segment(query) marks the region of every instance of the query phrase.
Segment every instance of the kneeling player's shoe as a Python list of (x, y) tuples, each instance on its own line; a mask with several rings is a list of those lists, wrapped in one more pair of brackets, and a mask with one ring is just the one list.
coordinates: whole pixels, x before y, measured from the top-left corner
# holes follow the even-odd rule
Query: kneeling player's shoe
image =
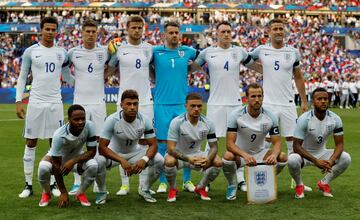
[[(151, 195), (155, 195), (156, 193), (156, 192), (150, 189), (149, 190), (149, 191)], [(139, 184), (138, 191), (141, 190), (141, 186)]]
[(299, 185), (295, 187), (295, 198), (299, 199), (304, 198), (304, 185), (302, 184), (303, 185)]
[(325, 184), (320, 181), (318, 181), (317, 186), (320, 191), (322, 191), (324, 196), (327, 197), (333, 197), (329, 184)]
[(308, 186), (304, 185), (304, 191), (307, 192), (312, 192), (312, 188)]
[(165, 183), (160, 183), (160, 184), (156, 192), (159, 193), (166, 193), (167, 189), (167, 184)]
[(39, 203), (40, 208), (41, 207), (44, 207), (48, 205), (51, 198), (51, 193), (48, 193), (42, 192), (41, 199)]
[(206, 190), (205, 192), (205, 187), (199, 188), (201, 187), (196, 187), (194, 191), (194, 192), (197, 196), (198, 194), (202, 200), (210, 200), (212, 199), (208, 196)]
[(153, 203), (157, 202), (158, 201), (154, 198), (152, 196), (149, 190), (143, 191), (144, 190), (139, 190), (139, 196), (143, 198), (146, 202)]
[(62, 194), (61, 193), (58, 188), (56, 184), (55, 183), (51, 185), (50, 186), (51, 194), (56, 197), (58, 197)]
[(96, 196), (95, 204), (104, 204), (106, 203), (107, 193), (108, 192), (98, 192), (97, 191)]
[(208, 192), (210, 191), (210, 184), (209, 184), (205, 187), (205, 191)]
[(129, 186), (127, 185), (122, 185), (119, 190), (116, 194), (116, 195), (121, 196), (127, 195), (129, 192)]
[(247, 188), (246, 183), (245, 181), (240, 181), (242, 182), (238, 183), (237, 189), (243, 191), (243, 192), (247, 192)]
[(236, 198), (236, 192), (237, 190), (236, 186), (228, 186), (226, 195), (226, 199), (229, 200), (235, 200)]
[[(100, 191), (96, 183), (97, 182), (94, 182), (93, 191), (95, 193), (99, 193)], [(109, 191), (106, 192), (108, 196), (109, 192)]]
[(179, 191), (175, 188), (171, 188), (169, 191), (168, 195), (167, 202), (175, 202), (176, 200), (177, 191)]
[(83, 193), (79, 193), (81, 194), (76, 195), (76, 200), (80, 201), (81, 205), (84, 206), (91, 206), (91, 204), (88, 200), (85, 194)]
[(185, 181), (187, 182), (183, 183), (183, 190), (186, 191), (190, 192), (194, 192), (195, 188), (194, 184), (190, 181)]
[(80, 187), (81, 186), (77, 184), (73, 184), (70, 189), (68, 194), (71, 195), (76, 195), (77, 192)]
[(26, 198), (32, 195), (33, 195), (32, 185), (28, 185), (27, 181), (25, 184), (25, 186), (23, 190), (19, 195), (20, 198)]

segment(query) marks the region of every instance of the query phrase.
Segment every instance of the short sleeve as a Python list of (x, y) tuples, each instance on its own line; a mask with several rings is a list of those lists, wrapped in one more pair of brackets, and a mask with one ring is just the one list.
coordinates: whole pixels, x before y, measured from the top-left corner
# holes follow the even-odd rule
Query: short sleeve
[(52, 143), (51, 147), (49, 151), (49, 156), (55, 157), (59, 157), (63, 156), (62, 152), (62, 148), (64, 143), (64, 139), (62, 137), (54, 135), (53, 140), (52, 138)]
[(300, 54), (299, 50), (295, 49), (295, 61), (293, 65), (293, 68), (296, 68), (300, 66), (301, 55)]
[(207, 50), (205, 49), (201, 51), (195, 61), (197, 64), (201, 66), (205, 64), (206, 60), (205, 61), (206, 56), (206, 52)]
[(147, 139), (154, 138), (155, 136), (155, 134), (153, 126), (151, 121), (148, 117), (144, 117), (145, 126), (144, 137)]
[(267, 113), (270, 118), (272, 122), (272, 125), (270, 129), (269, 133), (271, 136), (275, 136), (280, 135), (279, 128), (278, 118), (273, 114), (271, 112), (267, 111)]
[(113, 115), (110, 115), (110, 116), (106, 118), (103, 129), (101, 133), (100, 137), (104, 139), (111, 140), (111, 136), (112, 138), (115, 122), (115, 120)]
[(209, 128), (209, 132), (207, 136), (207, 139), (209, 143), (214, 142), (218, 141), (217, 140), (215, 129), (215, 128), (214, 124), (210, 121), (209, 120), (207, 121)]
[(342, 135), (344, 134), (343, 130), (343, 126), (342, 121), (340, 117), (336, 115), (335, 120), (335, 127), (333, 132), (335, 136)]
[(195, 49), (194, 48), (190, 48), (189, 46), (189, 50), (190, 56), (189, 56), (191, 61), (192, 59), (194, 61), (196, 58), (197, 53)]
[(89, 147), (96, 147), (97, 145), (96, 135), (96, 131), (94, 123), (90, 121), (86, 121), (86, 125), (88, 129), (87, 143), (86, 146)]
[(238, 128), (237, 121), (237, 111), (233, 111), (230, 115), (230, 116), (227, 121), (227, 132), (237, 132)]
[(179, 133), (180, 125), (177, 119), (176, 118), (172, 120), (169, 127), (168, 134), (168, 140), (176, 142), (178, 142), (179, 138)]
[(261, 46), (258, 46), (258, 47), (254, 49), (250, 52), (249, 53), (249, 54), (252, 58), (254, 60), (259, 59), (260, 52), (261, 50)]
[(297, 121), (296, 127), (294, 133), (294, 137), (298, 139), (304, 140), (306, 133), (308, 125), (308, 119), (307, 119), (304, 117), (300, 117)]
[(69, 56), (67, 51), (64, 49), (63, 48), (64, 57), (64, 61), (62, 65), (62, 67), (64, 67), (69, 66), (70, 62)]

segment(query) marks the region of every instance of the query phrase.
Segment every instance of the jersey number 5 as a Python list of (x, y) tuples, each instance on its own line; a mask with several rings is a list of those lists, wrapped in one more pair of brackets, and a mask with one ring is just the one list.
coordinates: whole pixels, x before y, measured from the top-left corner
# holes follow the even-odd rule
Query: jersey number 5
[(280, 61), (275, 61), (274, 68), (274, 70), (279, 70), (280, 67), (279, 62)]

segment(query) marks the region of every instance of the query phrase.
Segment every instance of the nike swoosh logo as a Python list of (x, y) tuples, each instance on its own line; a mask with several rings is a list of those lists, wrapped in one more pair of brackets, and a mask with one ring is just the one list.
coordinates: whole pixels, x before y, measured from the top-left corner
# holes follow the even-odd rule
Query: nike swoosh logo
[(83, 56), (76, 56), (76, 58), (81, 58)]
[(163, 55), (165, 53), (158, 53), (158, 55)]
[(185, 136), (189, 134), (181, 133), (182, 136)]
[(309, 129), (309, 131), (314, 131), (316, 129)]
[(123, 55), (128, 55), (130, 53), (123, 53)]
[(120, 134), (125, 132), (120, 131), (116, 131), (116, 134)]
[(248, 128), (245, 126), (241, 126), (241, 128)]
[(272, 54), (266, 54), (266, 53), (263, 55), (268, 56)]
[(35, 56), (35, 58), (37, 58), (41, 57), (41, 55), (39, 56)]
[(211, 56), (211, 58), (214, 58), (218, 56), (216, 56)]

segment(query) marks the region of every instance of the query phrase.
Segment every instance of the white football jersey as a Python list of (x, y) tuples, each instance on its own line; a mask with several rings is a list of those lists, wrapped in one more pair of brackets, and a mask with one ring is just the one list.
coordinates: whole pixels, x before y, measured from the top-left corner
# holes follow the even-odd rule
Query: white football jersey
[(186, 154), (193, 154), (201, 151), (201, 145), (204, 140), (208, 140), (208, 142), (213, 142), (217, 141), (215, 132), (215, 128), (212, 122), (208, 120), (205, 116), (201, 115), (198, 122), (194, 127), (188, 119), (187, 113), (183, 113), (175, 118), (171, 121), (168, 133), (168, 140), (176, 142), (176, 149), (180, 152)]
[[(60, 90), (61, 86), (61, 82), (60, 78), (63, 67), (68, 68), (68, 53), (62, 48), (55, 46), (48, 48), (38, 43), (26, 49), (22, 57), (21, 69), (16, 90), (16, 101), (21, 101), (25, 86), (27, 77), (30, 70), (31, 69), (33, 81), (32, 81), (29, 102), (34, 103), (39, 103), (43, 102), (50, 103), (61, 103), (61, 94)], [(70, 72), (66, 71), (67, 75)]]
[(78, 46), (69, 50), (69, 56), (70, 62), (74, 65), (75, 69), (75, 80), (74, 99), (74, 103), (81, 104), (101, 104), (105, 103), (104, 78), (104, 70), (105, 66), (109, 59), (107, 48), (103, 46), (96, 46), (92, 49), (89, 50), (82, 46)]
[(275, 49), (269, 44), (265, 45), (261, 45), (249, 53), (255, 61), (257, 58), (261, 61), (263, 68), (263, 79), (264, 99), (264, 103), (269, 104), (281, 105), (286, 106), (294, 106), (294, 93), (291, 82), (293, 77), (293, 70), (300, 67), (300, 59), (301, 59), (299, 51), (295, 48), (287, 45), (280, 49)]
[(315, 154), (318, 152), (323, 151), (326, 147), (326, 143), (327, 139), (331, 134), (336, 135), (343, 135), (343, 127), (342, 122), (340, 117), (331, 111), (327, 110), (326, 115), (324, 119), (320, 121), (315, 115), (314, 110), (311, 110), (305, 113), (304, 113), (299, 117), (297, 121), (297, 125), (294, 134), (294, 138), (303, 140), (303, 148), (309, 152)]
[(70, 124), (68, 123), (59, 128), (54, 132), (52, 144), (50, 149), (47, 155), (57, 157), (63, 157), (63, 162), (68, 160), (82, 153), (82, 150), (85, 143), (87, 147), (91, 147), (96, 148), (97, 144), (96, 137), (96, 132), (94, 123), (90, 121), (86, 121), (85, 126), (82, 131), (78, 136), (74, 136), (69, 129)]
[(240, 94), (239, 89), (240, 75), (240, 65), (242, 64), (246, 66), (251, 64), (253, 61), (249, 55), (244, 48), (237, 46), (232, 45), (229, 49), (223, 49), (220, 47), (214, 46), (207, 48), (200, 52), (200, 53), (195, 61), (200, 65), (206, 63), (208, 64), (210, 79), (210, 94), (208, 102), (209, 105), (241, 105), (242, 103)]
[(144, 105), (153, 104), (153, 99), (152, 99), (150, 83), (149, 69), (149, 65), (152, 59), (152, 46), (144, 41), (139, 45), (132, 45), (127, 42), (123, 42), (117, 49), (117, 53), (113, 55), (109, 63), (110, 66), (114, 67), (119, 62), (120, 80), (118, 101), (118, 105), (120, 103), (122, 92), (128, 89), (132, 89), (137, 91), (139, 95), (139, 104)]
[(247, 106), (236, 108), (233, 112), (232, 112), (228, 120), (228, 132), (237, 132), (236, 144), (240, 149), (250, 154), (255, 154), (261, 151), (265, 148), (264, 144), (266, 136), (269, 133), (271, 137), (274, 135), (279, 136), (278, 120), (274, 114), (264, 108), (261, 109), (261, 114), (256, 118), (254, 118), (248, 113)]
[(129, 123), (125, 121), (123, 115), (123, 111), (119, 111), (114, 113), (107, 117), (105, 121), (104, 127), (100, 137), (105, 139), (110, 140), (109, 148), (115, 152), (125, 154), (134, 152), (138, 151), (142, 149), (138, 144), (139, 139), (144, 135), (145, 139), (155, 138), (155, 135), (151, 120), (140, 113), (138, 113), (136, 118), (133, 122)]

